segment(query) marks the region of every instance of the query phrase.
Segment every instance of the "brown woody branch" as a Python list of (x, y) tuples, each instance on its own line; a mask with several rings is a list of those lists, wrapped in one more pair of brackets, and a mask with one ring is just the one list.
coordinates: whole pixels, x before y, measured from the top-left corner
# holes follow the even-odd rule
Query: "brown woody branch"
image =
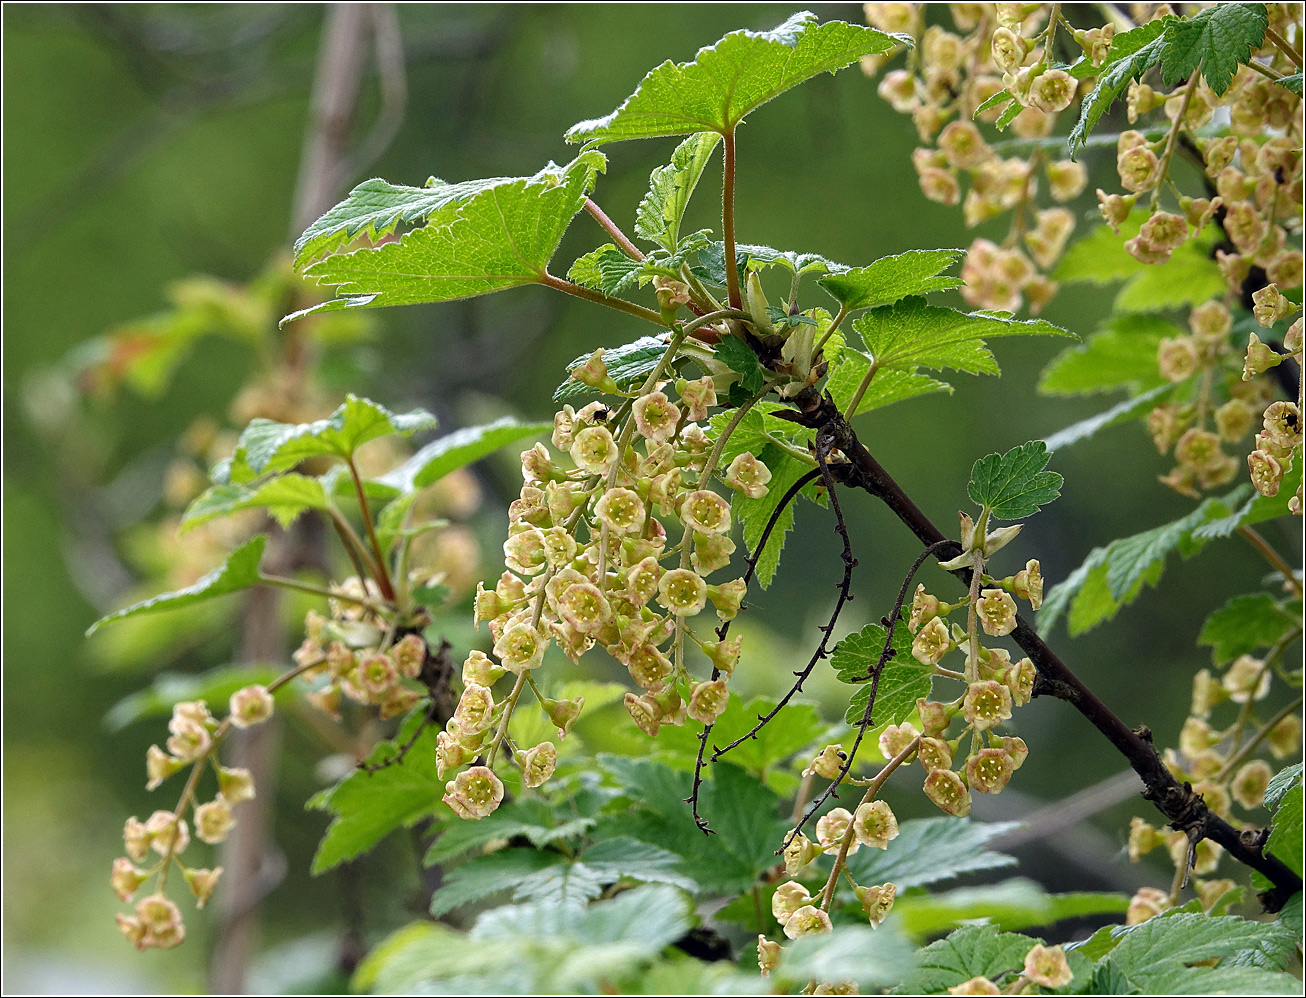
[[(1070, 703), (1122, 753), (1144, 782), (1143, 795), (1165, 815), (1172, 828), (1186, 832), (1193, 842), (1205, 837), (1219, 844), (1236, 860), (1266, 876), (1274, 886), (1258, 895), (1266, 911), (1277, 912), (1302, 886), (1302, 879), (1278, 859), (1262, 852), (1266, 835), (1263, 829), (1239, 830), (1211, 811), (1187, 781), (1181, 784), (1167, 769), (1152, 744), (1151, 733), (1144, 725), (1132, 730), (1083, 683), (1021, 616), (1011, 636), (1030, 658), (1039, 673), (1033, 694), (1052, 696)], [(798, 411), (791, 419), (829, 435), (848, 461), (835, 467), (837, 477), (845, 486), (862, 489), (882, 501), (925, 545), (938, 545), (947, 539), (863, 445), (831, 399), (809, 388), (793, 400)], [(941, 546), (938, 557), (945, 560), (961, 553), (961, 545), (955, 541)], [(964, 568), (952, 573), (968, 586), (972, 573)]]

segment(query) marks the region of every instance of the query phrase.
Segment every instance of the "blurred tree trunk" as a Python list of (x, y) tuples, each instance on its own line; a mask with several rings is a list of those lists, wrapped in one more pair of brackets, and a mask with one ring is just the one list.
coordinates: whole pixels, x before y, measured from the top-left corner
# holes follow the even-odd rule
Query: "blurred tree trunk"
[[(394, 13), (390, 6), (352, 3), (327, 6), (291, 222), (292, 239), (335, 203), (352, 172), (349, 146), (354, 132), (357, 105), (368, 63), (369, 41), (375, 40), (383, 93), (383, 115), (364, 144), (385, 147), (403, 113), (402, 59)], [(260, 902), (283, 879), (286, 863), (270, 837), (281, 729), (275, 717), (270, 723), (235, 732), (229, 739), (227, 764), (249, 768), (254, 778), (258, 796), (241, 807), (236, 824), (221, 850), (223, 882), (208, 983), (215, 994), (238, 994), (247, 991), (249, 969), (259, 949)], [(261, 589), (248, 596), (242, 620), (241, 661), (253, 663), (286, 663), (292, 641), (282, 621), (280, 591)], [(307, 565), (323, 565), (325, 558), (321, 526), (306, 518), (288, 532), (274, 530), (267, 560), (269, 570), (287, 575)], [(294, 369), (310, 367), (293, 330), (286, 338), (286, 360)], [(343, 963), (358, 957), (352, 953), (342, 953)]]

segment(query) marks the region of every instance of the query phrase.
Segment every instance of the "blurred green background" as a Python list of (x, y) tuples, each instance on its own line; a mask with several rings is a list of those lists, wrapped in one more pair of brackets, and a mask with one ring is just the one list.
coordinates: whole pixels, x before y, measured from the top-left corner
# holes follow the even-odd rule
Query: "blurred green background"
[[(147, 673), (88, 651), (84, 628), (125, 597), (133, 571), (121, 558), (125, 532), (156, 514), (174, 436), (200, 414), (222, 415), (249, 368), (248, 356), (228, 340), (204, 344), (157, 399), (124, 392), (110, 402), (86, 403), (50, 372), (87, 338), (165, 307), (168, 283), (199, 273), (246, 282), (289, 245), (290, 215), (324, 13), (320, 6), (31, 5), (4, 8), (4, 977), (8, 991), (160, 991), (204, 988), (206, 919), (188, 915), (193, 940), (176, 951), (137, 956), (116, 931), (108, 874), (125, 817), (169, 804), (143, 791), (143, 752), (162, 725), (157, 719), (114, 731), (103, 722), (108, 708), (149, 680)], [(786, 5), (400, 5), (408, 94), (406, 113), (393, 142), (344, 186), (373, 175), (404, 183), (529, 173), (572, 154), (560, 137), (571, 123), (611, 111), (657, 62), (686, 59), (730, 29), (773, 27), (796, 9)], [(959, 212), (924, 200), (908, 160), (917, 136), (856, 68), (815, 80), (753, 113), (739, 138), (738, 227), (741, 241), (819, 252), (853, 265), (906, 249), (968, 244)], [(376, 337), (340, 353), (326, 375), (333, 390), (363, 393), (393, 408), (430, 407), (447, 430), (503, 414), (550, 419), (552, 390), (576, 354), (643, 334), (636, 320), (531, 288), (462, 303), (375, 313)], [(1003, 379), (958, 378), (955, 395), (919, 400), (864, 417), (862, 439), (936, 521), (950, 530), (974, 458), (1054, 431), (1115, 401), (1042, 399), (1033, 391), (1038, 371), (1064, 344), (1004, 340), (997, 348)], [(308, 861), (326, 818), (302, 807), (321, 782), (312, 741), (287, 731), (275, 826), (287, 873), (264, 902), (263, 956), (250, 985), (258, 989), (305, 988), (333, 965), (346, 903), (365, 912), (368, 939), (397, 924), (417, 874), (410, 847), (393, 841), (343, 875), (308, 878)], [(1052, 635), (1064, 658), (1131, 724), (1144, 722), (1171, 744), (1187, 710), (1191, 675), (1208, 657), (1193, 641), (1205, 613), (1258, 584), (1263, 564), (1229, 541), (1167, 576), (1109, 625), (1078, 639)], [(1063, 495), (1020, 539), (1053, 584), (1075, 568), (1091, 547), (1183, 514), (1190, 505), (1154, 483), (1165, 467), (1137, 424), (1058, 452), (1051, 466), (1066, 477)], [(805, 505), (775, 586), (753, 599), (747, 625), (756, 664), (740, 671), (744, 692), (778, 692), (830, 607), (838, 574), (838, 544), (823, 511)], [(1012, 790), (976, 812), (981, 818), (1018, 817), (1123, 770), (1122, 760), (1063, 703), (1036, 701), (1019, 719), (1032, 754)], [(1121, 853), (1129, 814), (1148, 812), (1131, 800), (1056, 838), (1020, 847), (1024, 872), (1057, 889), (1125, 888), (1169, 882), (1168, 867), (1130, 867)], [(859, 561), (847, 630), (883, 615), (917, 546), (902, 526), (863, 497), (846, 502)], [(615, 144), (595, 199), (626, 228), (651, 171), (675, 143)], [(477, 470), (488, 498), (479, 529), (489, 578), (517, 474), (512, 454)], [(1091, 331), (1110, 306), (1109, 291), (1065, 289), (1044, 316), (1082, 334)], [(219, 638), (166, 663), (181, 673), (230, 661), (232, 646)], [(577, 218), (558, 255), (558, 268), (604, 240), (589, 218)], [(713, 176), (707, 175), (689, 229), (712, 225)], [(380, 86), (370, 76), (361, 105), (362, 131), (381, 106)], [(861, 19), (859, 4), (816, 5), (820, 18)], [(893, 806), (924, 811), (918, 794), (900, 790)], [(1113, 164), (1096, 152), (1088, 159), (1095, 178)], [(1092, 212), (1092, 183), (1075, 210)]]

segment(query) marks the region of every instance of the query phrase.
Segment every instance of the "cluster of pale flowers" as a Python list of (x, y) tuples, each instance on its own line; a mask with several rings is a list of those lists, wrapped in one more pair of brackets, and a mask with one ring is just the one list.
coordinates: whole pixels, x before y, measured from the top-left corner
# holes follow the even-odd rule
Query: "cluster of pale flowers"
[[(1056, 294), (1057, 284), (1046, 276), (1063, 254), (1077, 218), (1064, 204), (1081, 195), (1088, 181), (1085, 167), (1069, 159), (1050, 159), (1039, 147), (1027, 155), (1000, 155), (986, 140), (974, 121), (993, 124), (1002, 113), (1001, 107), (978, 109), (1005, 89), (1020, 107), (1009, 126), (1019, 139), (1042, 139), (1052, 134), (1058, 115), (1075, 99), (1078, 83), (1063, 70), (1051, 68), (1045, 52), (1055, 24), (1046, 23), (1050, 5), (1018, 4), (947, 4), (956, 31), (934, 24), (925, 29), (923, 4), (866, 3), (866, 20), (878, 29), (911, 34), (918, 43), (908, 54), (906, 66), (885, 73), (878, 92), (895, 110), (912, 116), (922, 143), (911, 155), (925, 197), (947, 206), (960, 203), (969, 228), (1013, 212), (1012, 226), (1001, 246), (986, 238), (972, 241), (964, 266), (962, 295), (975, 307), (1016, 311), (1026, 303), (1035, 314)], [(1101, 60), (1110, 44), (1111, 28), (1072, 33), (1088, 57)], [(874, 76), (893, 53), (863, 59), (863, 69)], [(1040, 181), (1045, 181), (1053, 205), (1039, 204)]]
[[(149, 880), (158, 877), (155, 892), (137, 902), (133, 915), (116, 915), (122, 934), (139, 949), (175, 947), (185, 939), (185, 927), (179, 907), (164, 894), (170, 867), (178, 867), (199, 908), (204, 906), (216, 887), (223, 868), (190, 867), (180, 858), (191, 843), (191, 825), (185, 817), (189, 809), (195, 836), (211, 846), (223, 842), (235, 823), (233, 808), (254, 797), (254, 784), (249, 770), (218, 765), (215, 749), (231, 727), (244, 728), (266, 721), (273, 713), (273, 699), (267, 688), (254, 684), (231, 695), (227, 720), (217, 722), (202, 699), (174, 705), (165, 748), (152, 744), (147, 753), (147, 789), (154, 789), (170, 776), (189, 766), (194, 770), (175, 811), (156, 810), (144, 823), (133, 816), (126, 821), (123, 834), (126, 856), (114, 860), (110, 883), (119, 900), (130, 903)], [(206, 763), (213, 767), (218, 792), (210, 801), (194, 804), (198, 779)]]
[[(1245, 439), (1261, 421), (1246, 463), (1253, 486), (1264, 496), (1277, 496), (1281, 482), (1301, 444), (1300, 401), (1275, 400), (1273, 383), (1264, 373), (1291, 358), (1301, 365), (1303, 322), (1300, 318), (1289, 327), (1280, 350), (1251, 333), (1242, 355), (1230, 344), (1234, 317), (1223, 302), (1212, 299), (1191, 310), (1188, 335), (1163, 338), (1158, 345), (1157, 360), (1160, 375), (1172, 384), (1194, 386), (1187, 400), (1159, 403), (1148, 415), (1147, 428), (1160, 454), (1172, 452), (1177, 465), (1160, 481), (1184, 495), (1197, 496), (1201, 490), (1223, 487), (1237, 475), (1241, 461), (1224, 449)], [(1298, 309), (1271, 284), (1255, 294), (1255, 318), (1267, 328)], [(1294, 513), (1301, 513), (1300, 489), (1288, 504)]]
[[(708, 487), (720, 452), (701, 425), (717, 402), (713, 377), (675, 381), (675, 401), (654, 382), (632, 399), (608, 375), (601, 350), (572, 374), (573, 379), (628, 401), (616, 409), (595, 401), (577, 411), (567, 404), (556, 414), (551, 449), (543, 442), (522, 454), (523, 486), (509, 510), (509, 535), (503, 547), (505, 570), (493, 589), (477, 586), (475, 623), (488, 622), (493, 652), (473, 651), (463, 665), (463, 691), (454, 714), (436, 741), (441, 775), (475, 761), (446, 784), (445, 801), (463, 818), (480, 818), (497, 808), (505, 792), (492, 763), (505, 744), (519, 763), (525, 785), (536, 788), (552, 776), (558, 756), (554, 742), (517, 746), (508, 735), (508, 721), (527, 687), (562, 739), (580, 714), (584, 697), (558, 700), (541, 694), (532, 675), (553, 645), (574, 662), (597, 644), (625, 667), (642, 693), (626, 693), (624, 705), (636, 724), (651, 737), (664, 725), (714, 722), (728, 704), (727, 681), (740, 658), (739, 638), (719, 639), (695, 620), (711, 603), (718, 621), (730, 621), (739, 611), (746, 587), (743, 578), (711, 583), (708, 578), (729, 565), (733, 551), (730, 500)], [(735, 455), (721, 477), (730, 489), (754, 499), (766, 494), (771, 471), (750, 452)], [(686, 639), (702, 651), (712, 668), (711, 678), (695, 678), (685, 666)], [(497, 701), (491, 687), (508, 672), (515, 676), (511, 693)]]
[[(886, 772), (914, 757), (926, 774), (922, 790), (945, 813), (963, 818), (971, 809), (971, 792), (1000, 794), (1029, 753), (1021, 737), (998, 734), (995, 729), (1031, 700), (1037, 669), (1027, 657), (1014, 662), (1006, 649), (981, 646), (978, 632), (994, 637), (1009, 635), (1017, 626), (1017, 597), (1036, 609), (1042, 604), (1043, 581), (1038, 560), (1030, 560), (1014, 575), (999, 579), (983, 574), (984, 561), (1017, 536), (1020, 526), (986, 530), (963, 512), (959, 514), (963, 553), (943, 567), (975, 566), (981, 573), (973, 601), (970, 595), (956, 604), (943, 603), (918, 584), (907, 623), (914, 636), (910, 652), (919, 664), (933, 668), (934, 674), (965, 683), (966, 689), (951, 703), (917, 699), (918, 725), (909, 721), (886, 726), (879, 736), (879, 751), (891, 763)], [(842, 806), (831, 809), (817, 821), (815, 843), (800, 831), (790, 832), (783, 849), (786, 876), (798, 878), (822, 855), (836, 856), (836, 866), (862, 846), (886, 850), (899, 831), (897, 819), (886, 801), (866, 798), (852, 813)], [(781, 884), (773, 898), (772, 911), (790, 939), (831, 930), (829, 911), (838, 868), (815, 898), (797, 878)], [(891, 883), (854, 887), (856, 896), (871, 925), (879, 926), (895, 902), (897, 886)], [(825, 745), (803, 773), (833, 781), (844, 777), (848, 757), (842, 744)], [(781, 944), (759, 937), (759, 962), (764, 972), (774, 969), (781, 956)], [(954, 671), (938, 664), (953, 650), (965, 655), (964, 671)], [(968, 626), (948, 623), (949, 614), (964, 609)], [(963, 724), (951, 739), (948, 731), (959, 716)]]

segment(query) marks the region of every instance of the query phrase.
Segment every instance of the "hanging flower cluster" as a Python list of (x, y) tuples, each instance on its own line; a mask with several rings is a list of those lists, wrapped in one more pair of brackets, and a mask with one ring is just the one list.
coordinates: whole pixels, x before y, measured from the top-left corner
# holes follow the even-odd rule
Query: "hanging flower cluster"
[[(702, 424), (718, 400), (712, 375), (671, 385), (662, 375), (676, 352), (674, 343), (639, 392), (622, 392), (608, 374), (601, 349), (571, 373), (575, 380), (626, 400), (616, 411), (605, 402), (593, 402), (577, 410), (566, 404), (556, 415), (551, 448), (542, 443), (522, 454), (523, 487), (509, 510), (509, 535), (503, 547), (505, 570), (492, 590), (478, 586), (474, 621), (489, 624), (493, 652), (472, 651), (463, 666), (463, 692), (454, 715), (438, 738), (437, 762), (442, 776), (482, 757), (485, 762), (460, 772), (446, 784), (445, 800), (463, 818), (481, 818), (501, 802), (504, 788), (492, 767), (503, 745), (517, 758), (527, 786), (539, 786), (552, 775), (557, 757), (556, 745), (515, 746), (507, 731), (510, 717), (527, 688), (563, 739), (582, 710), (584, 697), (558, 701), (542, 694), (532, 675), (553, 645), (574, 662), (597, 644), (623, 665), (642, 692), (626, 694), (625, 707), (637, 725), (652, 737), (665, 725), (714, 721), (728, 705), (727, 682), (740, 657), (740, 639), (718, 639), (698, 617), (711, 607), (716, 621), (730, 621), (739, 611), (746, 587), (743, 579), (711, 581), (713, 575), (728, 567), (733, 550), (730, 500), (708, 486), (716, 474), (729, 489), (754, 498), (765, 495), (771, 472), (751, 452), (738, 453), (723, 470), (719, 465), (729, 429), (710, 439)], [(709, 678), (695, 677), (686, 666), (686, 645), (700, 649), (712, 671)], [(497, 701), (491, 687), (508, 672), (515, 677), (508, 695)]]
[[(1047, 275), (1064, 251), (1076, 217), (1062, 205), (1075, 199), (1088, 183), (1083, 164), (1050, 157), (1047, 151), (1058, 117), (1092, 87), (1093, 78), (1077, 79), (1058, 60), (1081, 57), (1089, 67), (1105, 66), (1117, 30), (1134, 26), (1121, 12), (1102, 26), (1082, 30), (1068, 23), (1059, 4), (947, 4), (954, 31), (925, 21), (924, 4), (867, 3), (867, 21), (880, 29), (910, 33), (918, 44), (907, 50), (906, 65), (884, 74), (878, 92), (897, 111), (911, 115), (922, 143), (912, 156), (924, 195), (940, 204), (962, 204), (966, 224), (971, 227), (1012, 212), (1011, 228), (1000, 246), (985, 238), (972, 242), (963, 273), (967, 300), (977, 306), (1015, 311), (1026, 303), (1035, 314), (1055, 295), (1058, 286)], [(1261, 48), (1251, 54), (1256, 67), (1240, 66), (1229, 87), (1217, 96), (1199, 72), (1170, 91), (1158, 91), (1143, 79), (1130, 82), (1125, 98), (1129, 128), (1116, 138), (1116, 170), (1122, 192), (1096, 191), (1103, 219), (1124, 241), (1125, 250), (1141, 262), (1157, 265), (1213, 221), (1222, 227), (1229, 243), (1215, 255), (1235, 297), (1255, 268), (1282, 290), (1301, 286), (1302, 144), (1300, 97), (1274, 80), (1299, 72), (1284, 45), (1302, 45), (1301, 4), (1268, 4), (1270, 29)], [(1176, 159), (1189, 159), (1206, 175), (1196, 197), (1182, 192), (1171, 177)], [(1173, 13), (1168, 4), (1131, 4), (1137, 24)], [(974, 122), (1009, 127), (1012, 138), (991, 144)], [(876, 75), (896, 52), (864, 59), (867, 75)], [(1141, 193), (1150, 196), (1145, 217), (1131, 216)], [(1040, 201), (1040, 183), (1045, 183), (1052, 205)], [(1161, 201), (1166, 190), (1175, 198), (1169, 211)]]

